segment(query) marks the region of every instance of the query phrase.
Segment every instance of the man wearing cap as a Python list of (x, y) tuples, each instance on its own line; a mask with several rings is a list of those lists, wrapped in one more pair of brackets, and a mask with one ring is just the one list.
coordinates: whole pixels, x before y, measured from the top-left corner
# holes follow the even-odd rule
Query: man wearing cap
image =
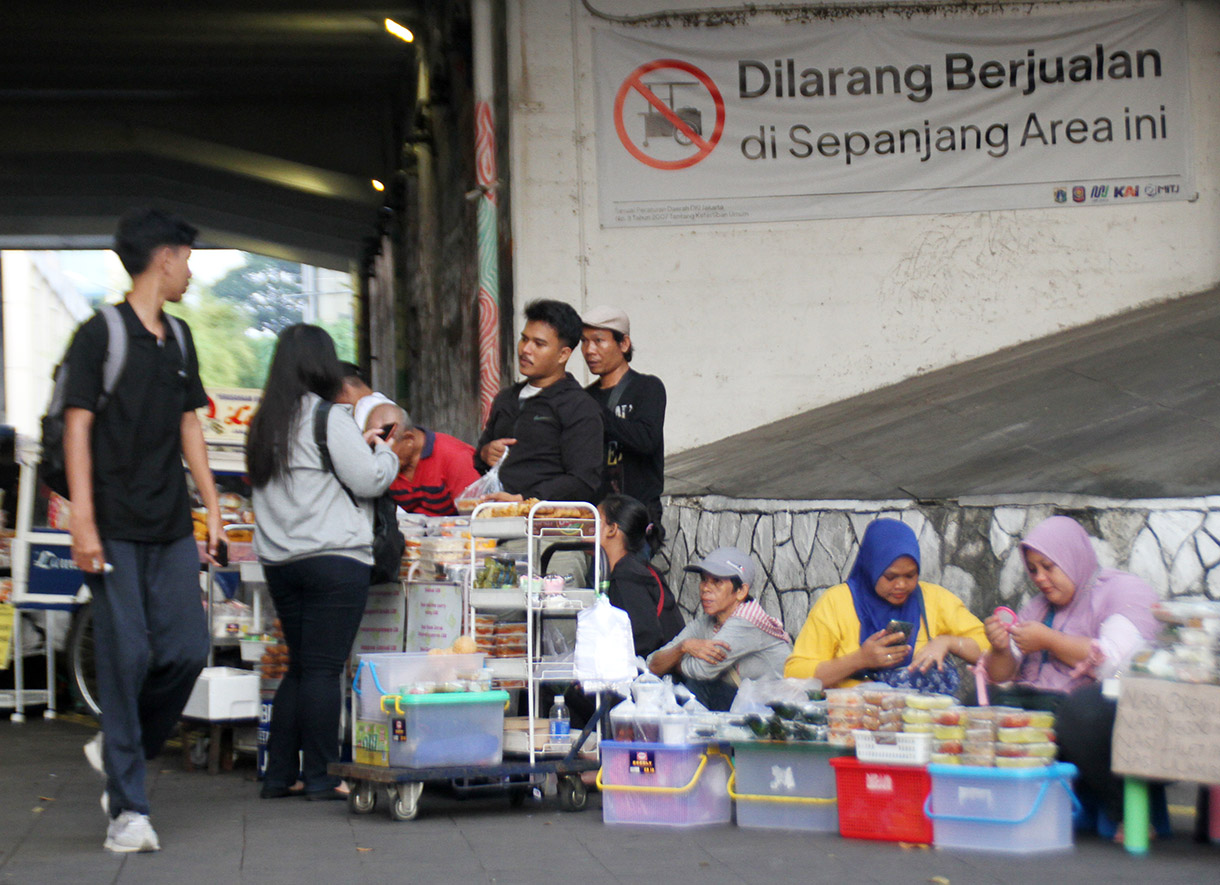
[(590, 372), (599, 378), (585, 389), (600, 407), (604, 429), (604, 467), (599, 498), (611, 493), (625, 494), (637, 498), (648, 510), (656, 532), (648, 537), (648, 544), (659, 546), (664, 466), (664, 425), (666, 405), (666, 389), (659, 378), (630, 369), (633, 352), (628, 315), (619, 308), (598, 305), (583, 315), (582, 352)]
[(457, 438), (413, 425), (407, 412), (394, 402), (375, 405), (368, 417), (368, 428), (382, 428), (383, 436), (399, 458), (400, 470), (388, 491), (399, 507), (406, 512), (434, 516), (456, 515), (455, 498), (479, 476), (473, 465), (474, 447)]
[(721, 547), (684, 570), (701, 575), (699, 589), (701, 610), (671, 642), (651, 654), (646, 661), (650, 671), (658, 676), (673, 672), (709, 710), (729, 710), (741, 679), (781, 678), (785, 661), (792, 650), (792, 641), (779, 621), (768, 614), (749, 594), (755, 571), (751, 558), (735, 547)]

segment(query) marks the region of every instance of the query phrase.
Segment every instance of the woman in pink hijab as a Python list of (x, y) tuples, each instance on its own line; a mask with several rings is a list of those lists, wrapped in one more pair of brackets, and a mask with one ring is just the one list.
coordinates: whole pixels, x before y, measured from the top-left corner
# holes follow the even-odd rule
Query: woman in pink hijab
[(1008, 624), (994, 614), (983, 623), (992, 648), (984, 660), (990, 681), (1012, 684), (992, 692), (993, 702), (1056, 711), (1060, 757), (1079, 768), (1078, 791), (1096, 798), (1112, 821), (1122, 821), (1122, 782), (1110, 772), (1111, 739), (1116, 703), (1101, 696), (1100, 684), (1158, 630), (1150, 610), (1158, 595), (1146, 582), (1127, 572), (1100, 567), (1089, 536), (1077, 522), (1066, 516), (1053, 516), (1034, 528), (1020, 545), (1028, 573), (1039, 593), (1019, 611), (1016, 624)]

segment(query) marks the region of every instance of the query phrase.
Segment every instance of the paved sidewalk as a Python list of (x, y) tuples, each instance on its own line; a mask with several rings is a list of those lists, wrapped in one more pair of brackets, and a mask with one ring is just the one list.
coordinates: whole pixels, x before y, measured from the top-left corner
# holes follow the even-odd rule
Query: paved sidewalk
[[(119, 856), (102, 850), (105, 822), (97, 801), (102, 785), (80, 750), (95, 729), (72, 721), (31, 719), (21, 726), (0, 719), (0, 883), (108, 883), (164, 885), (268, 885), (310, 883), (635, 883), (653, 881), (669, 883), (953, 883), (1199, 883), (1216, 881), (1220, 868), (1220, 847), (1192, 843), (1190, 819), (1176, 819), (1179, 836), (1154, 844), (1150, 857), (1132, 858), (1113, 845), (1086, 838), (1069, 854), (1036, 858), (904, 848), (891, 844), (846, 840), (834, 835), (742, 830), (734, 826), (697, 830), (640, 829), (603, 826), (597, 794), (584, 813), (562, 813), (552, 800), (513, 809), (503, 797), (461, 800), (425, 791), (417, 820), (396, 824), (380, 807), (371, 815), (351, 816), (343, 803), (259, 799), (250, 763), (218, 776), (183, 771), (177, 756), (164, 757), (149, 768), (153, 819), (163, 847), (159, 853)], [(1172, 801), (1186, 803), (1194, 792), (1182, 790)]]

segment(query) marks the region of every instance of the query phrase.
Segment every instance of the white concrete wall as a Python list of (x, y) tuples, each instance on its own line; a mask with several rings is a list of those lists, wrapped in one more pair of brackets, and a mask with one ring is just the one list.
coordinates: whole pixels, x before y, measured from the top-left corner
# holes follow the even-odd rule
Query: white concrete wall
[(53, 386), (52, 371), (62, 358), (75, 327), (92, 312), (89, 303), (61, 273), (54, 252), (15, 251), (4, 251), (0, 267), (3, 296), (3, 347), (5, 398), (4, 422), (13, 426), (22, 434), (37, 439), (41, 434), (41, 417), (45, 412)]
[[(667, 448), (677, 451), (1071, 326), (1208, 287), (1220, 280), (1220, 163), (1220, 3), (1187, 0), (1197, 201), (1082, 209), (1034, 210), (700, 227), (603, 229), (598, 225), (591, 28), (596, 21), (579, 0), (516, 0), (507, 4), (515, 298), (519, 306), (539, 296), (567, 300), (579, 310), (601, 303), (617, 304), (632, 316), (637, 369), (661, 376), (668, 388)], [(605, 13), (638, 14), (662, 9), (724, 7), (702, 0), (589, 0)], [(583, 360), (576, 354), (569, 366), (583, 378)], [(1079, 9), (1108, 5), (1102, 0), (1080, 0)]]

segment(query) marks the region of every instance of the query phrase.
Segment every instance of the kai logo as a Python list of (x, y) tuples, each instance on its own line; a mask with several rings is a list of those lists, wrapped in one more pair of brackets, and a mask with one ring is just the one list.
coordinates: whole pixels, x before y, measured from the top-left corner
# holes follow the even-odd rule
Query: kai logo
[(1084, 186), (1074, 186), (1072, 190), (1072, 198), (1075, 203), (1083, 203), (1086, 198), (1086, 190)]
[(1056, 188), (1054, 191), (1054, 199), (1056, 203), (1067, 203), (1067, 192), (1065, 188)]
[(873, 792), (883, 792), (892, 793), (894, 789), (893, 784), (892, 777), (887, 774), (868, 772), (866, 776), (865, 786), (868, 791)]
[(1109, 186), (1101, 185), (1096, 185), (1092, 187), (1090, 195), (1092, 199), (1096, 200), (1107, 199), (1109, 195)]
[(1135, 186), (1129, 185), (1125, 186), (1121, 185), (1113, 185), (1113, 196), (1116, 198), (1128, 198), (1139, 197), (1140, 191), (1139, 186)]

